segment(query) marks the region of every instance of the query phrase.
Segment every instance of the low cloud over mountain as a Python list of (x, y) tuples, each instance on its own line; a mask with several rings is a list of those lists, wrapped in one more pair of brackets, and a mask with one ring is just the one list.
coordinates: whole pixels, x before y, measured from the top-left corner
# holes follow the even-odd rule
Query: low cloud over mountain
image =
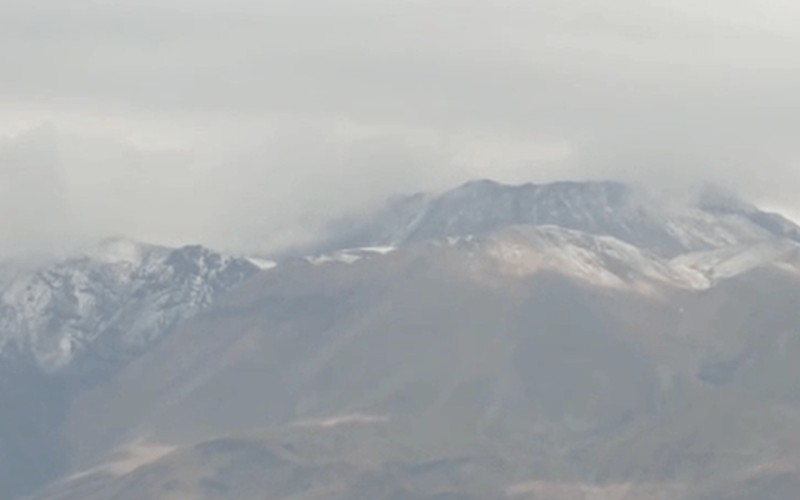
[[(49, 373), (29, 364), (25, 371), (5, 361), (19, 383), (54, 402), (47, 434), (33, 432), (12, 443), (39, 452), (40, 463), (51, 464), (16, 490), (54, 480), (31, 499), (178, 498), (370, 498), (461, 499), (534, 498), (585, 499), (590, 493), (610, 498), (723, 499), (737, 492), (755, 491), (778, 497), (794, 488), (800, 461), (793, 438), (797, 433), (794, 356), (800, 307), (800, 248), (794, 223), (737, 199), (708, 194), (689, 207), (662, 206), (632, 188), (617, 183), (566, 183), (513, 186), (479, 180), (439, 195), (417, 196), (391, 203), (365, 222), (351, 222), (347, 245), (327, 241), (316, 254), (289, 256), (267, 271), (196, 249), (220, 270), (210, 274), (193, 264), (184, 270), (192, 275), (160, 273), (158, 302), (193, 307), (182, 283), (207, 283), (215, 275), (234, 287), (159, 337), (123, 357), (100, 378), (74, 385), (64, 372)], [(94, 331), (99, 339), (128, 338), (123, 330)], [(16, 404), (13, 418), (26, 419), (28, 405)], [(229, 281), (225, 262), (243, 271)], [(185, 250), (155, 250), (160, 255), (184, 255)], [(72, 370), (93, 366), (76, 357)]]

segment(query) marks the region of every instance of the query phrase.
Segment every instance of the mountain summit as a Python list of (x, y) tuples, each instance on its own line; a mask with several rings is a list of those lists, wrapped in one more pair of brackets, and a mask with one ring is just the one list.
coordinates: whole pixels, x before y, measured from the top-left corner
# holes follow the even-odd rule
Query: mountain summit
[(559, 182), (541, 185), (532, 184), (508, 185), (488, 180), (477, 180), (437, 195), (419, 194), (393, 201), (375, 215), (362, 220), (351, 220), (337, 228), (338, 234), (325, 244), (327, 248), (344, 246), (393, 245), (453, 236), (479, 235), (512, 225), (544, 226), (551, 225), (615, 238), (670, 258), (685, 252), (715, 249), (738, 244), (749, 244), (778, 237), (786, 237), (800, 242), (800, 227), (779, 215), (768, 213), (730, 197), (724, 198), (715, 191), (707, 190), (693, 203), (678, 208), (660, 203), (645, 193), (619, 182)]

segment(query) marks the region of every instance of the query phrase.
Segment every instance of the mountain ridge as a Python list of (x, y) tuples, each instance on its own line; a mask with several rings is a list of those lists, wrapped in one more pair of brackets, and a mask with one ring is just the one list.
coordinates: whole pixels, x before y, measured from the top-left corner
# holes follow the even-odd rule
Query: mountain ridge
[[(9, 422), (25, 421), (38, 397), (54, 401), (53, 417), (26, 437), (36, 453), (28, 463), (0, 453), (0, 484), (5, 462), (18, 474), (44, 460), (49, 466), (25, 487), (51, 482), (31, 499), (90, 500), (188, 497), (261, 499), (265, 487), (281, 500), (558, 498), (584, 500), (590, 492), (610, 498), (706, 500), (726, 498), (723, 490), (778, 456), (800, 473), (800, 457), (769, 451), (800, 426), (791, 416), (800, 412), (787, 385), (796, 375), (791, 355), (800, 305), (800, 249), (792, 222), (738, 200), (711, 197), (697, 206), (665, 206), (619, 182), (508, 186), (483, 179), (437, 195), (413, 195), (346, 227), (346, 234), (277, 262), (230, 257), (199, 247), (147, 247), (122, 239), (110, 239), (82, 257), (54, 264), (34, 277), (71, 298), (63, 305), (32, 310), (59, 312), (53, 323), (70, 326), (93, 301), (73, 296), (84, 288), (115, 298), (106, 315), (118, 328), (86, 321), (86, 351), (94, 355), (107, 343), (122, 357), (73, 393), (48, 385), (71, 374), (69, 367), (19, 373), (24, 385), (0, 386), (0, 401), (18, 401), (19, 414), (9, 413)], [(162, 327), (137, 350), (138, 331), (125, 318), (151, 317), (141, 312), (164, 312)], [(715, 405), (729, 410), (731, 417), (715, 429), (707, 428), (703, 415), (720, 411)], [(19, 447), (14, 433), (0, 424), (0, 450)], [(778, 401), (781, 409), (762, 419), (754, 409)], [(752, 439), (736, 430), (762, 422)], [(736, 459), (725, 454), (738, 445), (748, 453)], [(719, 484), (701, 471), (716, 470)], [(691, 438), (698, 427), (705, 439)]]
[(206, 307), (220, 294), (258, 271), (257, 267), (245, 259), (224, 256), (199, 246), (186, 246), (174, 249), (117, 238), (103, 241), (82, 254), (40, 266), (17, 275), (2, 284), (0, 291), (0, 358), (12, 350), (29, 357), (42, 370), (49, 373), (66, 369), (78, 356), (93, 355), (101, 362), (104, 356), (126, 358), (142, 350), (165, 334), (178, 323)]
[(670, 207), (643, 192), (623, 183), (611, 181), (566, 181), (544, 184), (508, 185), (488, 180), (471, 181), (437, 195), (421, 193), (391, 201), (375, 214), (365, 219), (352, 218), (335, 225), (335, 231), (345, 234), (331, 237), (319, 246), (325, 250), (343, 247), (398, 245), (406, 242), (482, 233), (508, 225), (551, 225), (614, 237), (665, 256), (761, 241), (774, 237), (784, 237), (800, 242), (800, 227), (780, 215), (762, 211), (754, 206), (728, 196), (724, 205), (720, 195), (701, 194), (697, 200), (677, 208)]

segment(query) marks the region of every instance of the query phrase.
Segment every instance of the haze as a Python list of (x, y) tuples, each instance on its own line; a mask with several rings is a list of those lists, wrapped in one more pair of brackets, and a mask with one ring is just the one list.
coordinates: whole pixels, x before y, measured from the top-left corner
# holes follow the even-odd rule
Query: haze
[(795, 194), (800, 178), (796, 140), (799, 131), (800, 5), (784, 0), (705, 1), (473, 0), (390, 1), (110, 0), (4, 0), (0, 6), (0, 225), (2, 255), (45, 251), (114, 233), (162, 243), (203, 242), (226, 250), (266, 252), (311, 238), (330, 217), (379, 203), (390, 194), (445, 188), (477, 176), (512, 182), (564, 179), (611, 178), (647, 184), (651, 189), (671, 193), (711, 181), (796, 218), (800, 210)]

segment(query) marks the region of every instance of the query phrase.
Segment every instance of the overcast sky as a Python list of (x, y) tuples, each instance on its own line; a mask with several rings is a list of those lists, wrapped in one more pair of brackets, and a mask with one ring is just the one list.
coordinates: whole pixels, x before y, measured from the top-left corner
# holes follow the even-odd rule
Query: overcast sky
[(705, 182), (720, 184), (765, 205), (800, 215), (800, 2), (779, 0), (1, 0), (0, 15), (0, 253), (57, 246), (76, 238), (118, 233), (164, 243), (201, 242), (228, 249), (267, 249), (306, 238), (331, 215), (372, 205), (392, 193), (445, 188), (475, 177), (541, 182), (569, 178), (617, 178), (675, 190)]

